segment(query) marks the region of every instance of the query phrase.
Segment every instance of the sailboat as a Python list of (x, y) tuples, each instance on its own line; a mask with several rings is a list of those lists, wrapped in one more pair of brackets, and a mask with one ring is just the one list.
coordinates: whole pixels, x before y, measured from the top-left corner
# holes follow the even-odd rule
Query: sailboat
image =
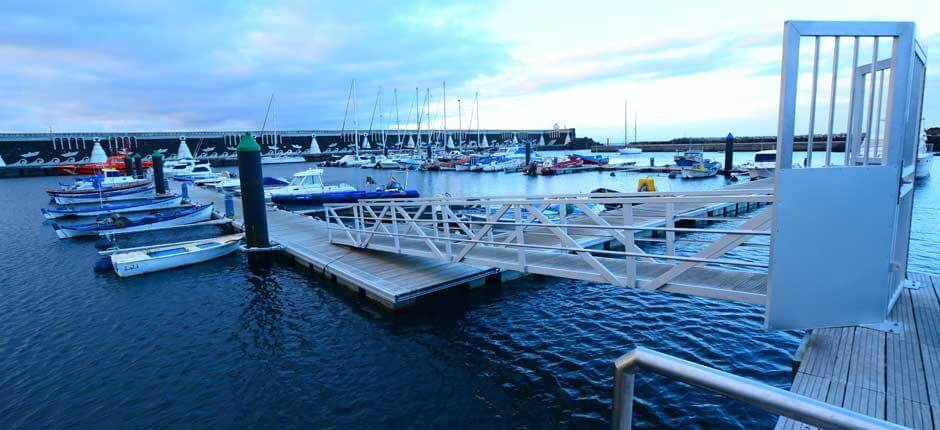
[(321, 152), (319, 145), (317, 141), (316, 136), (313, 136), (312, 139), (311, 144), (307, 152), (309, 154), (320, 154)]
[(275, 121), (274, 134), (274, 141), (272, 146), (271, 144), (273, 155), (265, 156), (261, 157), (261, 164), (277, 164), (300, 163), (307, 162), (304, 157), (296, 155), (289, 155), (278, 150), (278, 144), (280, 140), (280, 135), (278, 134), (277, 119), (277, 105), (275, 105), (275, 113), (274, 117)]

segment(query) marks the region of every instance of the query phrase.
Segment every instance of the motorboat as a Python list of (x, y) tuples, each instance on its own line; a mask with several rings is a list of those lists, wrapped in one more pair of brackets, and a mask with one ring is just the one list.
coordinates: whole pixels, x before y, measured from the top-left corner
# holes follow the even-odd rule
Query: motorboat
[(643, 149), (636, 147), (630, 147), (626, 146), (617, 150), (618, 153), (622, 155), (626, 155), (639, 154), (643, 153)]
[(930, 175), (930, 171), (933, 157), (932, 148), (928, 148), (925, 139), (922, 138), (918, 148), (915, 171), (915, 179), (920, 180), (928, 178)]
[(52, 224), (57, 236), (62, 239), (80, 236), (88, 236), (134, 232), (145, 231), (165, 227), (189, 224), (211, 220), (213, 205), (209, 203), (204, 205), (195, 205), (191, 207), (156, 213), (132, 219), (119, 214), (109, 214), (93, 223), (68, 225)]
[(681, 166), (681, 177), (684, 179), (694, 179), (705, 178), (715, 176), (721, 167), (720, 163), (715, 162), (706, 159), (701, 162), (686, 166)]
[(327, 203), (350, 203), (365, 199), (408, 198), (415, 198), (420, 196), (416, 190), (405, 190), (394, 178), (386, 187), (377, 187), (372, 190), (359, 190), (345, 183), (337, 185), (322, 185), (322, 169), (310, 169), (294, 175), (289, 185), (270, 194), (271, 201), (276, 204), (289, 205), (317, 205)]
[(147, 200), (130, 201), (119, 203), (106, 203), (80, 206), (70, 205), (63, 205), (52, 208), (42, 208), (43, 216), (47, 219), (51, 219), (67, 217), (78, 217), (97, 216), (115, 213), (135, 212), (169, 208), (180, 206), (182, 202), (182, 197), (178, 195), (170, 195)]
[(367, 157), (355, 155), (345, 155), (335, 162), (336, 166), (343, 167), (358, 167), (369, 162), (369, 158)]
[(691, 166), (694, 164), (699, 164), (703, 163), (703, 151), (695, 149), (690, 149), (683, 152), (685, 153), (679, 154), (678, 151), (674, 157), (674, 161), (678, 167)]
[(587, 155), (573, 154), (569, 156), (569, 159), (578, 159), (582, 160), (584, 165), (591, 165), (598, 166), (607, 165), (610, 161), (608, 157), (603, 156), (599, 155)]
[(754, 180), (773, 177), (776, 167), (776, 150), (763, 150), (755, 153), (753, 162), (745, 164), (743, 167), (746, 169), (751, 180)]
[(538, 169), (538, 175), (554, 175), (566, 173), (581, 168), (584, 164), (584, 160), (580, 158), (575, 157), (559, 162), (545, 161)]
[[(60, 175), (94, 175), (105, 169), (115, 169), (124, 172), (128, 168), (125, 165), (125, 158), (128, 154), (124, 150), (109, 156), (103, 161), (93, 161), (88, 163), (78, 164), (65, 164), (54, 167), (53, 171)], [(142, 167), (145, 169), (152, 166), (152, 162), (148, 160), (142, 160)]]
[(323, 173), (322, 169), (312, 168), (293, 174), (288, 184), (273, 191), (265, 192), (266, 196), (276, 203), (280, 200), (285, 201), (289, 200), (297, 196), (308, 196), (326, 193), (332, 193), (353, 192), (358, 190), (354, 187), (345, 183), (330, 185), (324, 185), (322, 179)]
[(177, 181), (188, 182), (212, 180), (222, 177), (220, 174), (213, 172), (211, 166), (207, 164), (195, 164), (187, 173), (177, 173), (172, 176), (173, 179)]
[(128, 277), (200, 263), (227, 255), (237, 250), (244, 235), (240, 233), (213, 238), (119, 250), (110, 254), (110, 260), (115, 272), (121, 277)]

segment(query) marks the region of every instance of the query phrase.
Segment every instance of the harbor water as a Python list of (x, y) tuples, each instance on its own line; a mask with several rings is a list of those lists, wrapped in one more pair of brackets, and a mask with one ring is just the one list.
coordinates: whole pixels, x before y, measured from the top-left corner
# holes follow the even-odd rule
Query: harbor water
[[(61, 178), (41, 177), (0, 180), (0, 270), (3, 288), (0, 317), (0, 428), (138, 428), (161, 427), (212, 428), (610, 428), (614, 358), (639, 345), (783, 388), (789, 387), (791, 358), (798, 345), (802, 332), (764, 332), (761, 307), (721, 301), (627, 289), (605, 284), (532, 276), (492, 287), (441, 292), (400, 314), (391, 314), (333, 284), (282, 260), (268, 267), (250, 267), (239, 253), (209, 263), (128, 279), (91, 270), (97, 258), (92, 240), (58, 240), (38, 211), (49, 202), (42, 189), (54, 187)], [(639, 428), (771, 428), (777, 419), (773, 415), (668, 379), (641, 373), (637, 379), (635, 417)], [(644, 174), (588, 172), (554, 177), (526, 177), (520, 174), (444, 172), (407, 172), (408, 186), (428, 195), (530, 194), (589, 191), (601, 187), (631, 192)], [(934, 167), (933, 178), (917, 184), (909, 270), (937, 274), (933, 256), (940, 245), (933, 226), (940, 221), (940, 169)], [(404, 183), (406, 172), (327, 168), (324, 180), (362, 186), (367, 175), (382, 183), (394, 175)], [(723, 177), (686, 181), (653, 174), (658, 189), (667, 191), (716, 189), (726, 184)], [(194, 231), (151, 233), (134, 237), (134, 244), (176, 241), (187, 235), (212, 234), (217, 226)], [(639, 165), (667, 163), (672, 154), (641, 154), (629, 157)], [(288, 176), (305, 165), (264, 166), (267, 176)], [(735, 153), (736, 162), (748, 161), (754, 153)]]

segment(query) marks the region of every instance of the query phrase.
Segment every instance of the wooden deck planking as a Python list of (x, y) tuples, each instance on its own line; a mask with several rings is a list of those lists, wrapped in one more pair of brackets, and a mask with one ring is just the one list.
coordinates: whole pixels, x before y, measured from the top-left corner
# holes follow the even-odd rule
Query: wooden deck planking
[[(385, 305), (394, 308), (402, 306), (424, 294), (484, 277), (496, 272), (493, 268), (459, 264), (451, 264), (443, 261), (405, 255), (382, 254), (335, 245), (329, 242), (326, 223), (292, 212), (272, 209), (267, 212), (269, 234), (272, 240), (284, 246), (287, 252), (329, 277), (334, 277), (343, 284), (362, 290)], [(213, 202), (219, 210), (224, 208), (224, 195), (192, 186), (189, 191), (192, 200)], [(241, 205), (236, 198), (235, 210), (237, 219), (242, 220)], [(235, 222), (236, 227), (241, 227), (241, 222)]]
[[(829, 381), (825, 401), (874, 417), (917, 429), (940, 429), (940, 349), (935, 347), (940, 340), (937, 329), (940, 324), (940, 294), (937, 277), (911, 273), (910, 279), (921, 281), (921, 289), (902, 289), (888, 319), (901, 325), (897, 332), (885, 332), (862, 326), (816, 329), (806, 335), (806, 347), (798, 370), (791, 386), (791, 391), (821, 400), (819, 386)], [(811, 428), (781, 416), (776, 429)], [(808, 378), (816, 383), (807, 383)]]

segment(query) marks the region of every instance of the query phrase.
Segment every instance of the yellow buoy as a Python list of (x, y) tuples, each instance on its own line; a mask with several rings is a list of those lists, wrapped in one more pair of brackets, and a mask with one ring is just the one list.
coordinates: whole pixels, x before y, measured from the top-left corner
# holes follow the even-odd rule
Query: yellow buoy
[(646, 178), (639, 178), (637, 185), (637, 192), (656, 192), (655, 186), (655, 182), (653, 178), (648, 177)]

